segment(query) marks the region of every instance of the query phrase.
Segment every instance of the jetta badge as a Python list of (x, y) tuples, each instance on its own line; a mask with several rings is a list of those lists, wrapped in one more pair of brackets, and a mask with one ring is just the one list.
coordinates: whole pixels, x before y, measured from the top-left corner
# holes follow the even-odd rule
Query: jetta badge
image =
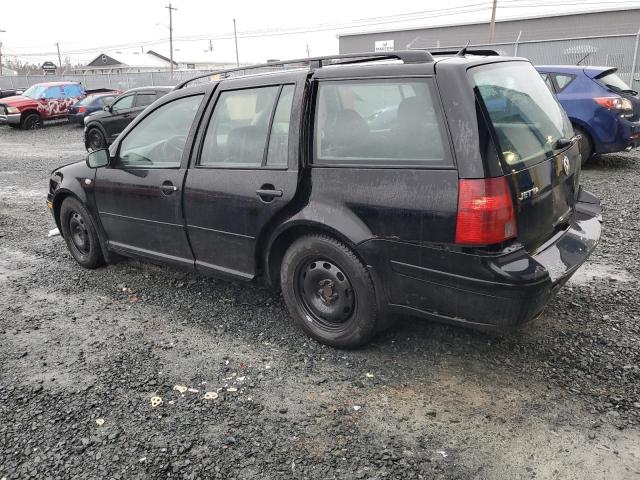
[(565, 155), (563, 158), (563, 169), (566, 175), (569, 175), (570, 171), (570, 162), (569, 158)]

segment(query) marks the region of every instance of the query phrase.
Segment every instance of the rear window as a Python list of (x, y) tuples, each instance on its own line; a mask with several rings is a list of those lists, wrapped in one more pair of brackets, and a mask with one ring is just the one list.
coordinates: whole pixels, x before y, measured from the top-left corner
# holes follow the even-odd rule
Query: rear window
[(315, 163), (328, 165), (407, 166), (417, 165), (432, 166), (451, 165), (445, 146), (446, 138), (434, 101), (435, 96), (428, 80), (373, 80), (327, 81), (320, 83), (317, 104), (317, 113), (315, 135), (316, 154)]
[(523, 168), (552, 156), (558, 139), (573, 137), (573, 131), (565, 112), (531, 64), (523, 62), (510, 62), (481, 66), (470, 70), (472, 80), (479, 100), (485, 107), (496, 134), (498, 145), (503, 161), (512, 169)]
[(596, 79), (610, 89), (617, 92), (632, 92), (629, 86), (614, 72), (607, 73), (602, 72), (606, 74), (601, 74), (596, 77)]

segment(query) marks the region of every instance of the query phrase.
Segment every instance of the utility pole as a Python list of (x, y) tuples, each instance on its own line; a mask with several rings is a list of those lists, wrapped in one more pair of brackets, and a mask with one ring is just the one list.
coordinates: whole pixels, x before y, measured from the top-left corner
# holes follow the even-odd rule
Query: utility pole
[(497, 0), (493, 0), (492, 13), (490, 26), (489, 43), (494, 43), (495, 39), (495, 22), (497, 6)]
[(306, 44), (306, 52), (308, 59), (310, 56), (310, 49), (309, 44)]
[(172, 7), (170, 2), (169, 5), (164, 7), (169, 10), (169, 24), (170, 46), (170, 75), (172, 80), (173, 78), (174, 63), (173, 58), (173, 47), (172, 30), (173, 32), (172, 23), (172, 11), (177, 10), (177, 8)]
[(62, 72), (62, 67), (60, 51), (59, 44), (58, 42), (55, 44), (57, 48), (57, 52), (59, 64), (60, 69)]
[(239, 67), (239, 63), (238, 46), (237, 34), (236, 27), (236, 22), (235, 18), (233, 19), (234, 31), (235, 46), (236, 54), (236, 59), (237, 67)]
[[(0, 76), (4, 75), (3, 74), (2, 65), (2, 47), (3, 45), (1, 41), (0, 42)], [(0, 33), (4, 33), (7, 31), (0, 29)]]

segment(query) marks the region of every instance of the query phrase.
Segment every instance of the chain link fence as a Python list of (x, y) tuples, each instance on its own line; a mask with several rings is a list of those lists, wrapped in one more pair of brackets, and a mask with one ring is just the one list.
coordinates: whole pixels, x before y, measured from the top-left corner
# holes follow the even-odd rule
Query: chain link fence
[[(584, 65), (607, 66), (618, 68), (619, 75), (635, 90), (640, 89), (640, 67), (638, 57), (640, 31), (636, 34), (625, 34), (528, 41), (520, 41), (520, 35), (511, 42), (505, 43), (470, 44), (469, 48), (484, 48), (496, 50), (502, 55), (526, 57), (535, 65)], [(124, 91), (136, 87), (173, 85), (199, 75), (211, 73), (211, 71), (188, 70), (174, 72), (172, 77), (170, 72), (123, 73), (115, 74), (83, 74), (4, 76), (0, 77), (0, 88), (25, 88), (37, 83), (49, 81), (80, 81), (86, 89), (101, 88), (110, 88)], [(424, 48), (434, 51), (449, 49), (460, 49), (463, 45), (442, 46), (437, 42), (433, 44), (421, 44), (417, 42), (411, 48)], [(284, 67), (262, 69), (268, 71), (286, 68)], [(241, 75), (245, 72), (241, 71), (234, 75)]]

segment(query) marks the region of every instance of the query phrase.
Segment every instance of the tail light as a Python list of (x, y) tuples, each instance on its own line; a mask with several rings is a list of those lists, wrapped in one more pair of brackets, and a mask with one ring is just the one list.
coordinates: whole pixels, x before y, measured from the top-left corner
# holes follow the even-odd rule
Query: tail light
[(78, 107), (77, 113), (78, 111), (78, 113), (82, 113), (86, 112), (86, 108), (84, 107)]
[(517, 235), (517, 230), (514, 209), (506, 177), (496, 177), (484, 179), (460, 179), (459, 184), (459, 194), (455, 241), (459, 244), (470, 245), (484, 245), (500, 243)]
[(615, 111), (619, 113), (624, 117), (633, 116), (633, 106), (630, 100), (628, 99), (617, 96), (611, 97), (597, 97), (593, 100), (599, 105), (607, 109)]

